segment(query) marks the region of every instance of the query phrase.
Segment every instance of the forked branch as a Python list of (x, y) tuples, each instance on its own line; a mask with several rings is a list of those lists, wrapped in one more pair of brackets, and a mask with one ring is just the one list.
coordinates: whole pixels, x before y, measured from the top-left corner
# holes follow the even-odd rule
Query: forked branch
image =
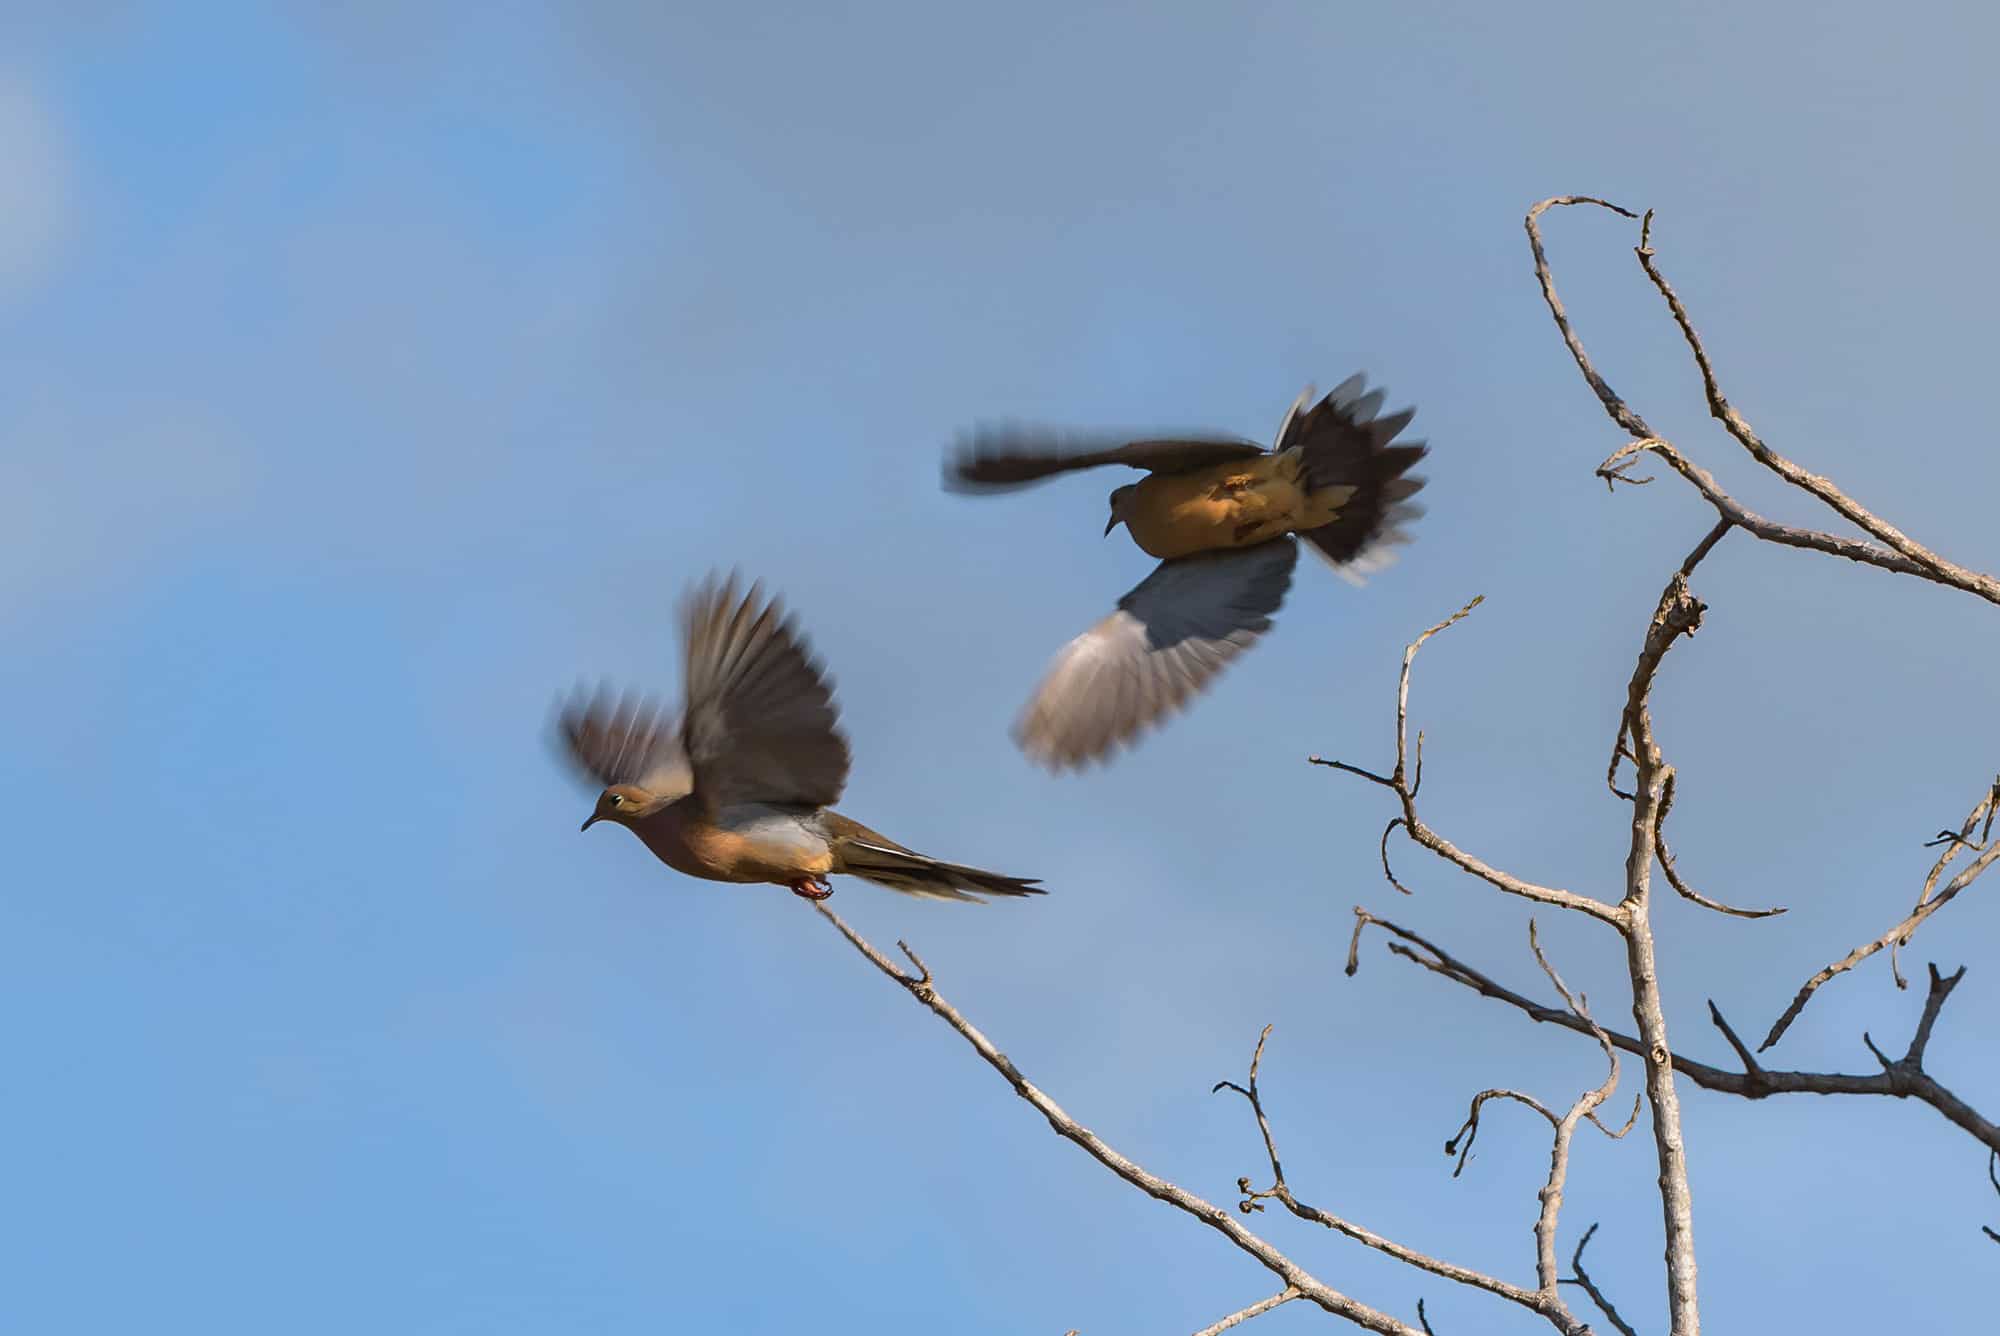
[[(1907, 943), (1918, 927), (1981, 876), (2000, 856), (2000, 840), (1981, 845), (1967, 839), (1983, 817), (1991, 817), (2000, 784), (1985, 792), (1968, 815), (1957, 835), (1947, 831), (1944, 851), (1936, 861), (1910, 914), (1881, 936), (1858, 946), (1841, 959), (1820, 969), (1804, 983), (1759, 1046), (1759, 1051), (1768, 1050), (1781, 1038), (1821, 986), (1884, 949), (1891, 949), (1893, 978), (1900, 989), (1907, 986), (1895, 959), (1902, 945)], [(1975, 857), (1940, 890), (1937, 883), (1948, 865), (1963, 852), (1971, 851)], [(1990, 837), (1990, 825), (1982, 838)]]
[(1447, 618), (1422, 633), (1405, 648), (1398, 683), (1396, 707), (1396, 758), (1393, 770), (1386, 776), (1344, 761), (1326, 759), (1314, 754), (1307, 763), (1339, 770), (1390, 790), (1400, 803), (1402, 815), (1385, 829), (1382, 856), (1384, 871), (1391, 885), (1407, 894), (1407, 890), (1389, 870), (1386, 837), (1400, 824), (1410, 840), (1499, 890), (1524, 899), (1580, 912), (1617, 927), (1624, 922), (1621, 908), (1562, 888), (1541, 885), (1513, 876), (1458, 848), (1426, 824), (1417, 812), (1416, 801), (1421, 782), (1421, 731), (1418, 736), (1415, 768), (1411, 767), (1408, 728), (1408, 702), (1411, 667), (1418, 650), (1431, 638), (1465, 618), (1484, 601), (1481, 594)]
[[(1902, 1060), (1869, 1074), (1766, 1070), (1711, 1002), (1711, 1021), (1742, 1060), (1744, 1071), (1734, 1072), (1675, 1053), (1671, 1054), (1672, 1069), (1703, 1089), (1754, 1100), (1780, 1094), (1869, 1095), (1911, 1099), (1927, 1104), (1990, 1150), (2000, 1151), (2000, 1126), (1980, 1114), (1922, 1069), (1923, 1048), (1914, 1041)], [(1360, 939), (1371, 924), (1390, 934), (1389, 952), (1483, 996), (1506, 1004), (1536, 1022), (1556, 1025), (1585, 1035), (1593, 1032), (1562, 1007), (1541, 1003), (1505, 985), (1421, 935), (1357, 906), (1355, 931), (1349, 946), (1349, 974), (1358, 969)], [(1927, 1037), (1962, 972), (1941, 976), (1935, 972), (1918, 1030)], [(1620, 1050), (1643, 1056), (1646, 1047), (1637, 1037), (1617, 1031), (1605, 1031), (1610, 1042)]]

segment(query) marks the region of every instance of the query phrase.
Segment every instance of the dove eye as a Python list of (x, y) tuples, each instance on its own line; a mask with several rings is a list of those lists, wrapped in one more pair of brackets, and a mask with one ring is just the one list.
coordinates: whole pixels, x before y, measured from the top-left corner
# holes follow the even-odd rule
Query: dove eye
[(622, 795), (616, 794), (610, 795), (610, 802), (613, 807), (622, 806), (624, 799)]

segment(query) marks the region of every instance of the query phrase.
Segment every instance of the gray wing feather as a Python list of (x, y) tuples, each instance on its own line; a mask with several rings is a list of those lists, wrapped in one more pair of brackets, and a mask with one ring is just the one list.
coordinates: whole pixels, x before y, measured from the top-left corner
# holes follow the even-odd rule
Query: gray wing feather
[(1289, 587), (1298, 549), (1290, 537), (1238, 551), (1202, 554), (1166, 561), (1119, 602), (1118, 609), (1062, 649), (1015, 727), (1017, 740), (1030, 757), (1053, 770), (1075, 768), (1099, 759), (1185, 705), (1268, 628)]
[(829, 679), (776, 599), (765, 600), (758, 585), (739, 597), (734, 576), (720, 582), (711, 579), (695, 590), (683, 607), (686, 706), (681, 738), (692, 769), (694, 791), (715, 808), (754, 803), (823, 806), (838, 800), (851, 763), (848, 744), (840, 729)]
[(662, 796), (677, 797), (691, 791), (692, 775), (681, 741), (679, 720), (665, 709), (629, 691), (621, 701), (605, 686), (595, 692), (577, 691), (561, 708), (556, 727), (575, 767), (604, 786), (633, 785)]

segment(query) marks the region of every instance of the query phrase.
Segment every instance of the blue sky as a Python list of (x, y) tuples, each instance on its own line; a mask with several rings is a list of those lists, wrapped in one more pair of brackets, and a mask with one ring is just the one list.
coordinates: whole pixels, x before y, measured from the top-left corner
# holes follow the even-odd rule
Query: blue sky
[[(1275, 1288), (1250, 1261), (1086, 1161), (789, 895), (681, 880), (619, 832), (575, 832), (590, 800), (547, 747), (550, 702), (579, 676), (674, 687), (674, 600), (707, 567), (738, 564), (782, 590), (835, 674), (857, 758), (845, 809), (924, 850), (1046, 879), (1046, 900), (966, 909), (843, 883), (834, 903), (864, 934), (918, 945), (955, 1001), (1072, 1113), (1147, 1166), (1217, 1200), (1260, 1161), (1246, 1111), (1207, 1092), (1275, 1021), (1264, 1077), (1295, 1188), (1412, 1244), (1525, 1281), (1545, 1134), (1502, 1110), (1460, 1180), (1437, 1150), (1478, 1088), (1509, 1083), (1561, 1102), (1599, 1076), (1594, 1052), (1381, 954), (1340, 976), (1352, 904), (1390, 914), (1526, 989), (1525, 912), (1406, 850), (1407, 901), (1379, 882), (1382, 794), (1302, 763), (1313, 751), (1384, 764), (1400, 646), (1477, 592), (1489, 601), (1419, 661), (1413, 711), (1428, 733), (1427, 817), (1454, 841), (1526, 876), (1612, 894), (1624, 832), (1600, 774), (1632, 655), (1661, 583), (1708, 521), (1676, 481), (1607, 496), (1590, 468), (1621, 441), (1569, 365), (1536, 295), (1519, 218), (1537, 197), (1579, 190), (1661, 210), (1655, 242), (1744, 411), (1768, 439), (1950, 556), (1993, 570), (2000, 459), (1972, 394), (1991, 374), (1995, 18), (1975, 5), (1502, 9), (1480, 4), (397, 6), (99, 4), (0, 18), (0, 438), (12, 476), (0, 500), (0, 682), (10, 693), (5, 1007), (8, 1325), (24, 1331), (466, 1332), (1191, 1331)], [(1657, 927), (1676, 1043), (1723, 1063), (1704, 999), (1760, 1030), (1807, 973), (1893, 922), (1922, 881), (1925, 837), (1959, 817), (2000, 764), (1986, 712), (2000, 622), (1970, 597), (1731, 538), (1699, 574), (1709, 624), (1669, 660), (1656, 708), (1683, 789), (1671, 832), (1685, 870), (1719, 898), (1795, 906), (1763, 924), (1662, 904)], [(1050, 655), (1148, 569), (1129, 543), (1098, 538), (1109, 479), (1074, 480), (1002, 502), (941, 494), (938, 452), (976, 418), (1209, 426), (1266, 439), (1299, 388), (1359, 369), (1385, 383), (1433, 446), (1428, 515), (1403, 562), (1359, 592), (1303, 567), (1277, 631), (1189, 715), (1110, 770), (1051, 781), (1013, 752), (1005, 727)], [(1704, 1302), (1713, 1328), (1965, 1329), (1990, 1313), (1995, 1200), (1977, 1146), (1928, 1109), (1885, 1101), (1736, 1101), (1685, 1094)], [(1652, 422), (1769, 513), (1821, 525), (1706, 420), (1695, 375), (1613, 217), (1571, 213), (1548, 224), (1569, 306), (1607, 375)], [(1645, 1330), (1663, 1329), (1651, 1147), (1581, 1141), (1563, 1240), (1601, 1219), (1592, 1270)], [(1976, 891), (1931, 924), (1908, 960), (1972, 965), (1931, 1047), (1931, 1068), (1979, 1108), (2000, 1108), (1996, 910)], [(1537, 1330), (1498, 1306), (1267, 1216), (1258, 1224), (1331, 1284), (1448, 1332)], [(1874, 964), (1828, 988), (1773, 1057), (1796, 1067), (1868, 1070), (1860, 1030), (1902, 1044), (1921, 1004)], [(1622, 1020), (1620, 957), (1602, 930), (1542, 920), (1564, 974)], [(1258, 1320), (1273, 1334), (1320, 1320), (1294, 1307)]]

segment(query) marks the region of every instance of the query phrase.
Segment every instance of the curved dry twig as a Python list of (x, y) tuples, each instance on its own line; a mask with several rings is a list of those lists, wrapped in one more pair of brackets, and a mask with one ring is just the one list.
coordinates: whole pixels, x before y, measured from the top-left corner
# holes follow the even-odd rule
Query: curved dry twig
[(1572, 1257), (1572, 1275), (1561, 1279), (1559, 1283), (1574, 1284), (1583, 1289), (1609, 1321), (1624, 1336), (1637, 1336), (1635, 1329), (1620, 1315), (1610, 1301), (1589, 1277), (1582, 1264), (1582, 1254), (1599, 1227), (1594, 1221), (1579, 1240)]
[(1684, 898), (1703, 907), (1726, 915), (1748, 919), (1768, 918), (1786, 913), (1786, 908), (1747, 909), (1730, 906), (1702, 895), (1686, 883), (1679, 874), (1662, 829), (1674, 801), (1676, 777), (1670, 774), (1665, 784), (1655, 823), (1654, 837), (1655, 853), (1660, 866), (1674, 890)]
[[(1989, 1179), (1997, 1194), (2000, 1194), (2000, 1149), (1989, 1153), (1988, 1167)], [(2000, 1233), (1989, 1226), (1981, 1225), (1982, 1232), (1996, 1243), (2000, 1243)]]
[(1638, 215), (1616, 204), (1592, 196), (1568, 195), (1541, 200), (1528, 211), (1525, 222), (1541, 290), (1559, 331), (1584, 377), (1614, 420), (1633, 436), (1652, 437), (1654, 433), (1641, 417), (1624, 402), (1597, 371), (1584, 349), (1557, 294), (1539, 228), (1540, 216), (1551, 208), (1584, 205), (1602, 208), (1628, 219), (1637, 219)]
[(1444, 1143), (1444, 1153), (1457, 1157), (1451, 1177), (1457, 1178), (1462, 1174), (1479, 1131), (1481, 1110), (1489, 1100), (1505, 1100), (1520, 1104), (1536, 1113), (1549, 1123), (1552, 1130), (1560, 1130), (1561, 1118), (1534, 1096), (1508, 1088), (1488, 1088), (1477, 1093), (1472, 1099), (1467, 1117), (1453, 1136)]

